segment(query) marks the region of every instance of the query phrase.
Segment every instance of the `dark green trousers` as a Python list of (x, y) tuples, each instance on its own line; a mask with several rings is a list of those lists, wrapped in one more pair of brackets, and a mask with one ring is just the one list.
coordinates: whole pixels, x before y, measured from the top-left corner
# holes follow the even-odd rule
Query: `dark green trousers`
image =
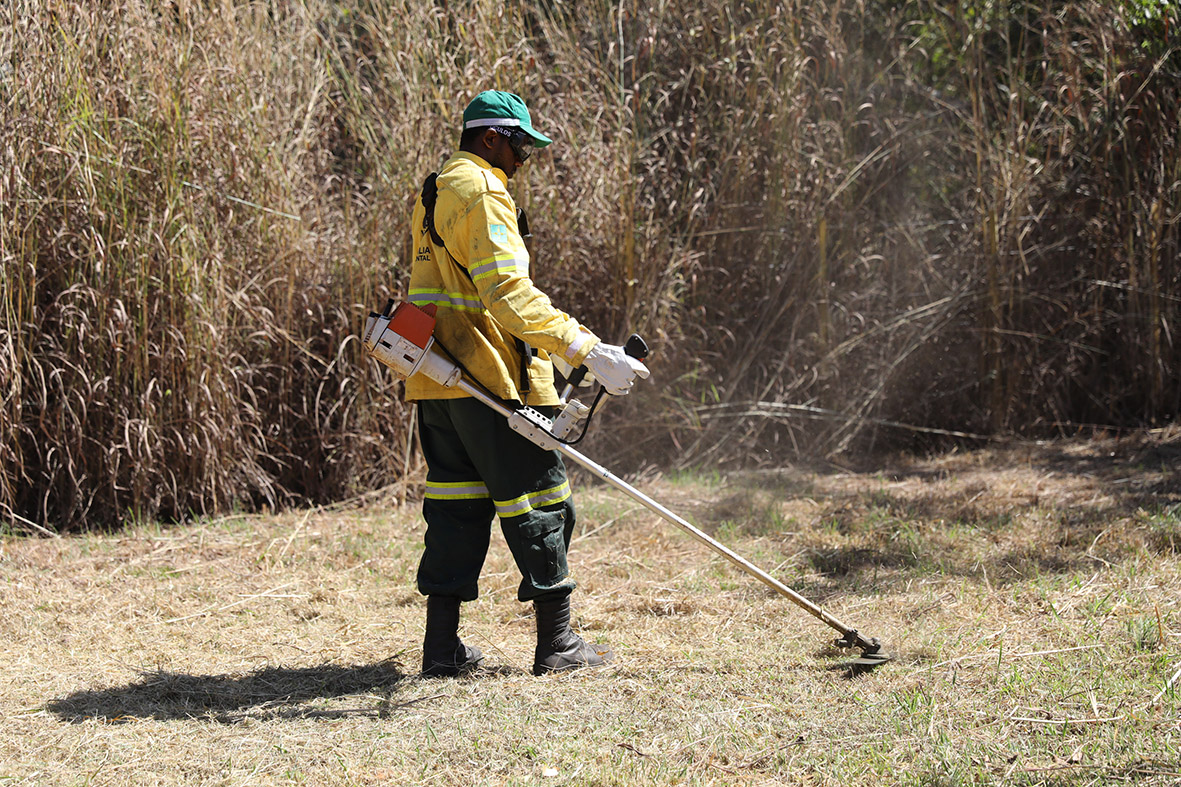
[(567, 552), (575, 523), (575, 513), (564, 465), (558, 451), (544, 451), (508, 427), (507, 419), (472, 398), (427, 400), (418, 402), (419, 436), (428, 468), (423, 514), (426, 522), (425, 545), (417, 576), (418, 590), (425, 595), (448, 595), (470, 602), (478, 596), (478, 579), (488, 550), (493, 516), (499, 516), (501, 529), (522, 576), (518, 592), (519, 601), (560, 598), (573, 590), (576, 584), (568, 578)]

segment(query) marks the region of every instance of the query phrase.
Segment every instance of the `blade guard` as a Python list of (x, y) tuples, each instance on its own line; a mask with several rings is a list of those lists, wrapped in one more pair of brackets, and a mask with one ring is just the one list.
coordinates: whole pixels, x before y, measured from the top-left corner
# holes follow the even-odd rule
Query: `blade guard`
[(381, 314), (370, 312), (362, 341), (370, 356), (390, 368), (398, 378), (404, 380), (416, 374), (422, 374), (445, 387), (453, 387), (460, 381), (462, 374), (458, 366), (434, 349), (435, 304), (428, 304), (424, 309), (407, 302), (400, 303), (391, 313), (392, 299)]

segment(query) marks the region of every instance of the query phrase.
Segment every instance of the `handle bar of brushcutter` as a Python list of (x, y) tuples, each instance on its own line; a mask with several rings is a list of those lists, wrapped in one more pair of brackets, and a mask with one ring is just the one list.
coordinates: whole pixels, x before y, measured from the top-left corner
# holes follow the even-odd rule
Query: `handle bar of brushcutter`
[[(646, 343), (639, 334), (632, 333), (624, 344), (625, 354), (642, 362), (647, 360), (649, 353), (649, 349)], [(560, 399), (564, 402), (568, 400), (574, 388), (579, 386), (590, 370), (583, 364), (573, 371), (568, 379), (567, 384), (563, 390)]]

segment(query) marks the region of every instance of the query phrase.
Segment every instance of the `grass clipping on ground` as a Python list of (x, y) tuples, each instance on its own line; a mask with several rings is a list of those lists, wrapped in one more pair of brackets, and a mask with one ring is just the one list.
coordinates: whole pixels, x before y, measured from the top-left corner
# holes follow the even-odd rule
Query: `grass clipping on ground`
[(1176, 784), (1181, 778), (1181, 571), (1181, 440), (1144, 439), (1023, 446), (892, 462), (872, 472), (788, 469), (715, 478), (641, 478), (635, 484), (863, 633), (880, 638), (895, 660), (869, 674), (849, 676), (829, 628), (613, 489), (578, 483), (579, 536), (573, 548), (576, 623), (587, 639), (611, 644), (618, 660), (609, 668), (532, 678), (533, 622), (515, 598), (518, 576), (503, 542), (495, 534), (478, 601), (464, 607), (461, 634), (486, 653), (489, 671), (463, 679), (418, 679), (423, 604), (413, 587), (422, 526), (415, 506), (320, 510), (54, 539), (10, 538), (0, 543), (0, 608), (4, 669), (0, 676), (0, 782), (7, 784), (1106, 784)]

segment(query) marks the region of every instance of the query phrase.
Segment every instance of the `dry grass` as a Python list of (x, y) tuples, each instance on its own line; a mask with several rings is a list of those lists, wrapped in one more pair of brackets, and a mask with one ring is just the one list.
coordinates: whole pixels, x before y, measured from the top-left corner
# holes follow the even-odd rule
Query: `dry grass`
[[(1162, 424), (1179, 412), (1181, 356), (1174, 338), (1181, 308), (1181, 160), (1176, 109), (1181, 93), (1176, 4), (1143, 0), (1069, 3), (844, 0), (719, 2), (419, 3), (402, 0), (306, 0), (265, 3), (138, 0), (16, 0), (0, 4), (0, 515), (5, 525), (65, 530), (331, 502), (390, 483), (405, 456), (407, 411), (355, 341), (366, 312), (405, 285), (408, 201), (455, 145), (456, 115), (480, 88), (517, 90), (557, 142), (513, 180), (514, 193), (534, 218), (533, 272), (556, 303), (617, 342), (635, 329), (649, 337), (658, 381), (612, 412), (634, 468), (674, 431), (680, 458), (738, 466), (758, 448), (792, 445), (801, 457), (916, 444), (915, 432), (884, 426), (883, 420), (968, 432), (1052, 434), (1078, 423)], [(763, 418), (770, 408), (803, 404), (828, 411), (818, 418)], [(723, 419), (702, 405), (730, 407)]]
[(1176, 435), (1143, 440), (1027, 445), (895, 462), (869, 471), (800, 469), (712, 478), (647, 478), (637, 483), (855, 626), (884, 640), (897, 660), (867, 676), (848, 678), (828, 629), (607, 488), (579, 490), (584, 537), (574, 547), (581, 630), (615, 647), (619, 663), (605, 670), (539, 679), (530, 676), (531, 621), (513, 595), (517, 581), (506, 549), (496, 539), (477, 602), (464, 608), (463, 635), (484, 649), (494, 670), (466, 680), (421, 681), (416, 672), (423, 605), (412, 588), (420, 525), (415, 508), (376, 504), (51, 539), (11, 538), (0, 545), (1, 713), (0, 784), (1111, 784), (1176, 784), (1181, 778), (1181, 704), (1176, 673), (1181, 649), (1181, 482)]

